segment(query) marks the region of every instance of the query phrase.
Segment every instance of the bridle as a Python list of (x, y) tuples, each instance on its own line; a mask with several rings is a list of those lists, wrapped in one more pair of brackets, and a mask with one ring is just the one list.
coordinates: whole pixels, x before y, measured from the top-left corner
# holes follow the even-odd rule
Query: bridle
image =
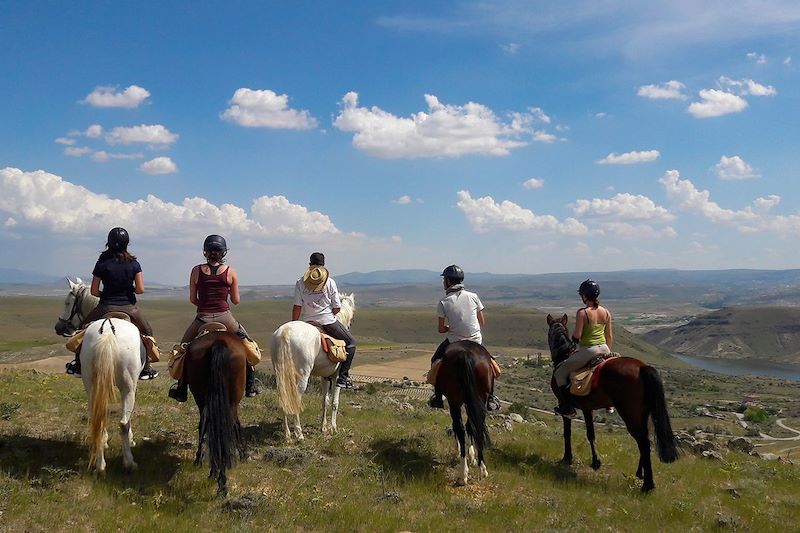
[(569, 337), (565, 326), (559, 322), (554, 322), (550, 327), (548, 334), (548, 342), (551, 354), (551, 358), (554, 365), (557, 365), (568, 357), (577, 350), (577, 343)]
[(81, 314), (81, 309), (84, 295), (87, 288), (86, 286), (81, 286), (75, 294), (74, 292), (74, 301), (69, 315), (67, 318), (59, 317), (56, 325), (64, 327), (64, 334), (61, 336), (69, 336), (70, 333), (74, 333), (78, 328), (73, 323), (73, 319), (77, 316), (79, 325), (85, 317)]

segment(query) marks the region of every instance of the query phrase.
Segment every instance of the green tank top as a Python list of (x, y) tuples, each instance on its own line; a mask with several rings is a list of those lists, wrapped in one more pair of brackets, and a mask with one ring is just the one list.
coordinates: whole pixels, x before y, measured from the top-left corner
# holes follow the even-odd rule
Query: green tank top
[(606, 342), (604, 331), (605, 331), (605, 324), (594, 324), (592, 325), (588, 324), (584, 326), (579, 343), (582, 346), (593, 346), (603, 344)]

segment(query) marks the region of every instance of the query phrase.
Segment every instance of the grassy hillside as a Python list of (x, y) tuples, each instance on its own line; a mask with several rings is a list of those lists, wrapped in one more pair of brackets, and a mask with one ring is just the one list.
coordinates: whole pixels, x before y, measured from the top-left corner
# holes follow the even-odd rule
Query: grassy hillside
[(715, 357), (736, 359), (753, 358), (785, 363), (800, 363), (800, 309), (781, 307), (730, 307), (704, 315), (678, 327), (661, 329), (642, 335), (645, 340), (668, 351), (702, 357)]
[(490, 430), (495, 446), (485, 455), (490, 477), (479, 481), (475, 476), (467, 487), (454, 487), (456, 460), (452, 438), (447, 435), (448, 415), (425, 408), (421, 401), (394, 396), (398, 389), (370, 387), (368, 391), (343, 393), (338, 435), (325, 437), (314, 427), (319, 415), (318, 396), (308, 395), (305, 420), (308, 438), (302, 445), (284, 445), (273, 391), (243, 402), (241, 414), (250, 457), (231, 472), (229, 498), (215, 497), (215, 484), (207, 478), (208, 468), (192, 466), (196, 437), (197, 409), (190, 403), (180, 405), (166, 399), (167, 379), (140, 384), (133, 422), (139, 471), (131, 475), (122, 473), (118, 435), (110, 430), (109, 471), (103, 479), (86, 473), (87, 450), (83, 441), (86, 403), (80, 380), (65, 376), (3, 371), (0, 382), (0, 531), (98, 530), (161, 531), (404, 531), (521, 531), (544, 530), (679, 531), (725, 529), (784, 531), (800, 519), (800, 469), (792, 465), (764, 462), (740, 453), (728, 452), (721, 463), (686, 455), (672, 465), (654, 464), (656, 491), (648, 496), (639, 494), (640, 482), (633, 477), (637, 459), (635, 444), (622, 430), (602, 425), (598, 430), (598, 445), (604, 466), (596, 473), (589, 468), (589, 451), (579, 426), (575, 439), (578, 464), (570, 468), (558, 465), (561, 452), (560, 422), (545, 416), (538, 425), (528, 421), (505, 429), (505, 421), (492, 419)]

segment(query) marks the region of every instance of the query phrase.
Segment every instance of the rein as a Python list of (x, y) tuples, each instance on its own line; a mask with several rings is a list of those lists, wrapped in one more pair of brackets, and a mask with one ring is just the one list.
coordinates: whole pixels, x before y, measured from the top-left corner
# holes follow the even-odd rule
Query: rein
[[(549, 337), (549, 341), (551, 354), (551, 358), (555, 366), (565, 360), (573, 353), (577, 350), (577, 343), (569, 337), (563, 325), (552, 327)], [(558, 342), (556, 344), (554, 337), (559, 336)]]

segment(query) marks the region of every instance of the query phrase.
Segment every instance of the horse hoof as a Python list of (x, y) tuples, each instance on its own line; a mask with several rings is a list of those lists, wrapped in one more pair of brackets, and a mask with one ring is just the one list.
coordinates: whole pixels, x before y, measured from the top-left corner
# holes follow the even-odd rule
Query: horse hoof
[(130, 463), (132, 464), (126, 465), (124, 466), (125, 470), (130, 473), (135, 472), (138, 468), (138, 464), (135, 462)]
[(571, 466), (572, 464), (572, 458), (568, 458), (564, 457), (559, 462), (560, 465), (565, 466)]
[(636, 478), (640, 479), (640, 480), (645, 478), (641, 472), (637, 472), (636, 474)]
[(655, 487), (654, 483), (649, 483), (651, 484), (646, 484), (642, 486), (641, 492), (644, 493), (648, 493), (655, 489)]
[(458, 478), (456, 481), (456, 485), (459, 486), (466, 486), (467, 484), (467, 480), (462, 478)]
[(598, 461), (592, 463), (591, 465), (592, 469), (596, 471), (600, 469), (602, 463), (598, 460)]

